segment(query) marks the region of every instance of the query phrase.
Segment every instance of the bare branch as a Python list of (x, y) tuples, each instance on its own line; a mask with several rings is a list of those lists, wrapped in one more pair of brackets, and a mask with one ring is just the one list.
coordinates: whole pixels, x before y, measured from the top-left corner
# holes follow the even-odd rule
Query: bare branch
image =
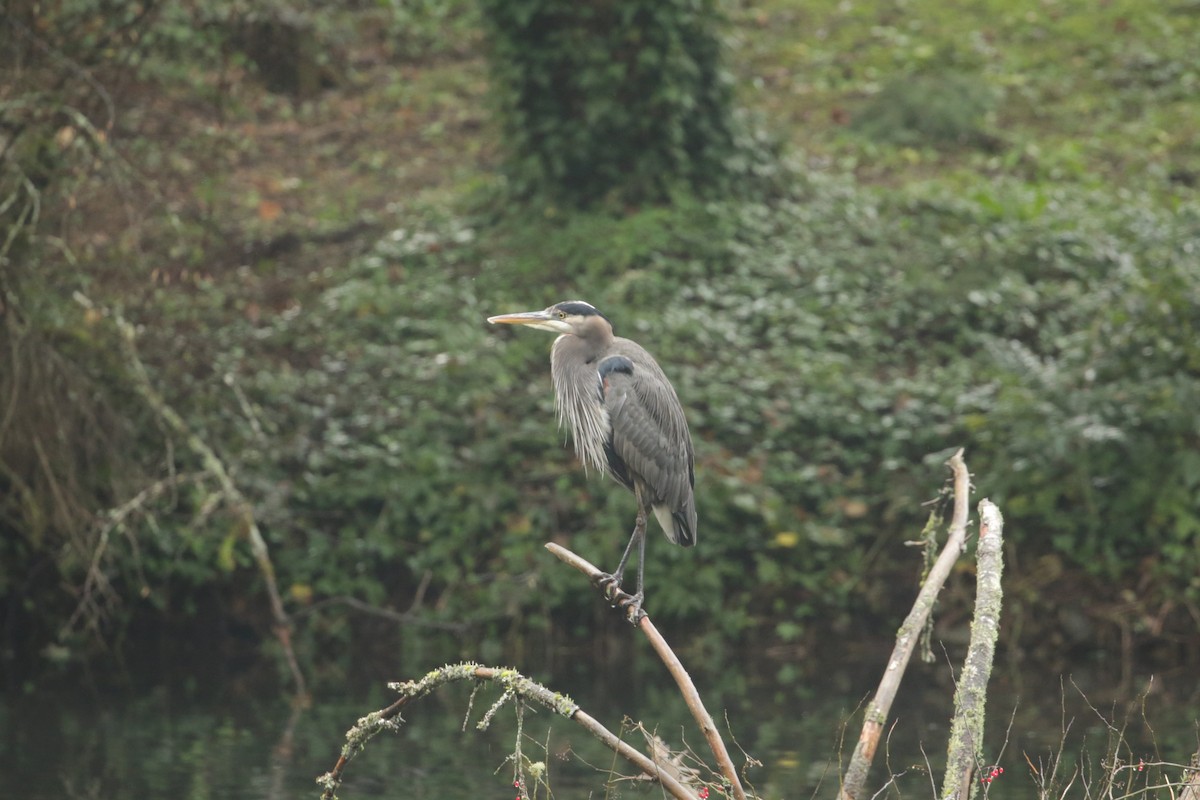
[[(746, 795), (725, 745), (693, 682), (681, 663), (644, 611), (635, 623), (646, 637), (675, 680), (689, 709), (692, 713), (707, 741), (729, 786), (735, 800), (745, 800)], [(595, 587), (601, 588), (600, 582), (605, 573), (575, 553), (554, 543), (546, 543), (545, 548), (562, 561), (586, 575)], [(626, 607), (621, 602), (622, 596), (629, 597), (617, 587), (609, 587), (607, 599), (615, 605)]]
[(60, 629), (59, 638), (64, 638), (83, 618), (90, 626), (98, 626), (102, 612), (102, 606), (106, 601), (115, 603), (115, 594), (103, 570), (103, 561), (112, 532), (125, 525), (126, 521), (135, 514), (148, 514), (147, 506), (164, 494), (183, 484), (200, 480), (205, 473), (186, 473), (169, 477), (148, 485), (126, 502), (107, 511), (100, 520), (99, 529), (76, 607), (70, 618)]
[(929, 572), (908, 615), (898, 631), (897, 640), (873, 700), (867, 709), (862, 730), (839, 792), (839, 800), (858, 800), (863, 797), (866, 780), (887, 717), (920, 634), (931, 612), (938, 594), (965, 545), (970, 485), (969, 473), (963, 457), (963, 450), (959, 449), (947, 462), (953, 472), (954, 484), (954, 510), (947, 542)]

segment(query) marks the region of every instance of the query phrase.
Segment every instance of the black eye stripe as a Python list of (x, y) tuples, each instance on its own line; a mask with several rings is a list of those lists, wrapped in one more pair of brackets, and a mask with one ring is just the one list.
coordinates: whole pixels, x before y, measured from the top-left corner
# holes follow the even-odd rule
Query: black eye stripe
[(586, 303), (578, 301), (570, 301), (559, 304), (555, 307), (558, 313), (567, 315), (586, 316), (596, 316), (600, 314), (594, 307)]
[(551, 306), (556, 314), (565, 315), (558, 318), (563, 319), (569, 316), (592, 317), (599, 317), (611, 323), (608, 317), (589, 304), (583, 301), (565, 301)]

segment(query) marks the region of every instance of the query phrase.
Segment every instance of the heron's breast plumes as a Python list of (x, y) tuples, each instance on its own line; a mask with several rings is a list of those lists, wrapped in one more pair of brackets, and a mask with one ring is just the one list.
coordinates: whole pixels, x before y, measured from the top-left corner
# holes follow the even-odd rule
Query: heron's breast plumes
[(600, 376), (594, 365), (581, 361), (577, 363), (561, 357), (560, 347), (569, 346), (565, 335), (556, 341), (551, 362), (556, 362), (552, 371), (559, 425), (569, 430), (578, 456), (586, 469), (594, 468), (604, 474), (608, 466), (606, 447), (611, 438), (611, 422), (609, 412), (601, 397)]
[(608, 467), (605, 447), (611, 436), (611, 424), (608, 410), (598, 397), (595, 388), (590, 392), (581, 391), (577, 385), (556, 385), (556, 402), (560, 426), (567, 428), (571, 434), (576, 452), (586, 469), (594, 468), (602, 472)]

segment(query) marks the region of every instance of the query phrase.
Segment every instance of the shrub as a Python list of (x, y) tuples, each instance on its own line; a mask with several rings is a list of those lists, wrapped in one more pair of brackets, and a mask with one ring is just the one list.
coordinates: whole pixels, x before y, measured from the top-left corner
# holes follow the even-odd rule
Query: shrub
[(728, 188), (735, 138), (731, 109), (731, 81), (721, 67), (717, 9), (713, 2), (639, 0), (620, 3), (574, 3), (561, 0), (486, 0), (482, 5), (499, 108), (508, 155), (507, 176), (517, 196), (538, 195), (573, 206), (587, 206), (603, 200), (624, 203), (662, 202), (679, 186), (712, 191)]
[(853, 120), (853, 128), (870, 138), (895, 144), (913, 146), (991, 146), (995, 143), (986, 131), (986, 117), (995, 105), (995, 93), (980, 77), (960, 73), (907, 76), (891, 81), (863, 107)]

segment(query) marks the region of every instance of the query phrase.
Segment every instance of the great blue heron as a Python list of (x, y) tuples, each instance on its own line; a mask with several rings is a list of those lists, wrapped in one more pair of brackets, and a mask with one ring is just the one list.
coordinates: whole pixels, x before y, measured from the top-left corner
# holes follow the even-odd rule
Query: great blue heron
[(624, 570), (636, 543), (638, 552), (637, 591), (625, 608), (636, 621), (644, 598), (644, 560), (647, 511), (653, 511), (669, 541), (687, 547), (696, 544), (697, 519), (693, 491), (694, 483), (693, 450), (686, 419), (676, 392), (653, 357), (637, 343), (614, 335), (610, 321), (589, 303), (568, 300), (542, 310), (489, 317), (489, 323), (522, 325), (559, 334), (551, 349), (551, 370), (560, 424), (569, 427), (577, 454), (584, 465), (605, 472), (634, 493), (638, 509), (633, 533), (617, 567), (605, 584), (620, 587)]

